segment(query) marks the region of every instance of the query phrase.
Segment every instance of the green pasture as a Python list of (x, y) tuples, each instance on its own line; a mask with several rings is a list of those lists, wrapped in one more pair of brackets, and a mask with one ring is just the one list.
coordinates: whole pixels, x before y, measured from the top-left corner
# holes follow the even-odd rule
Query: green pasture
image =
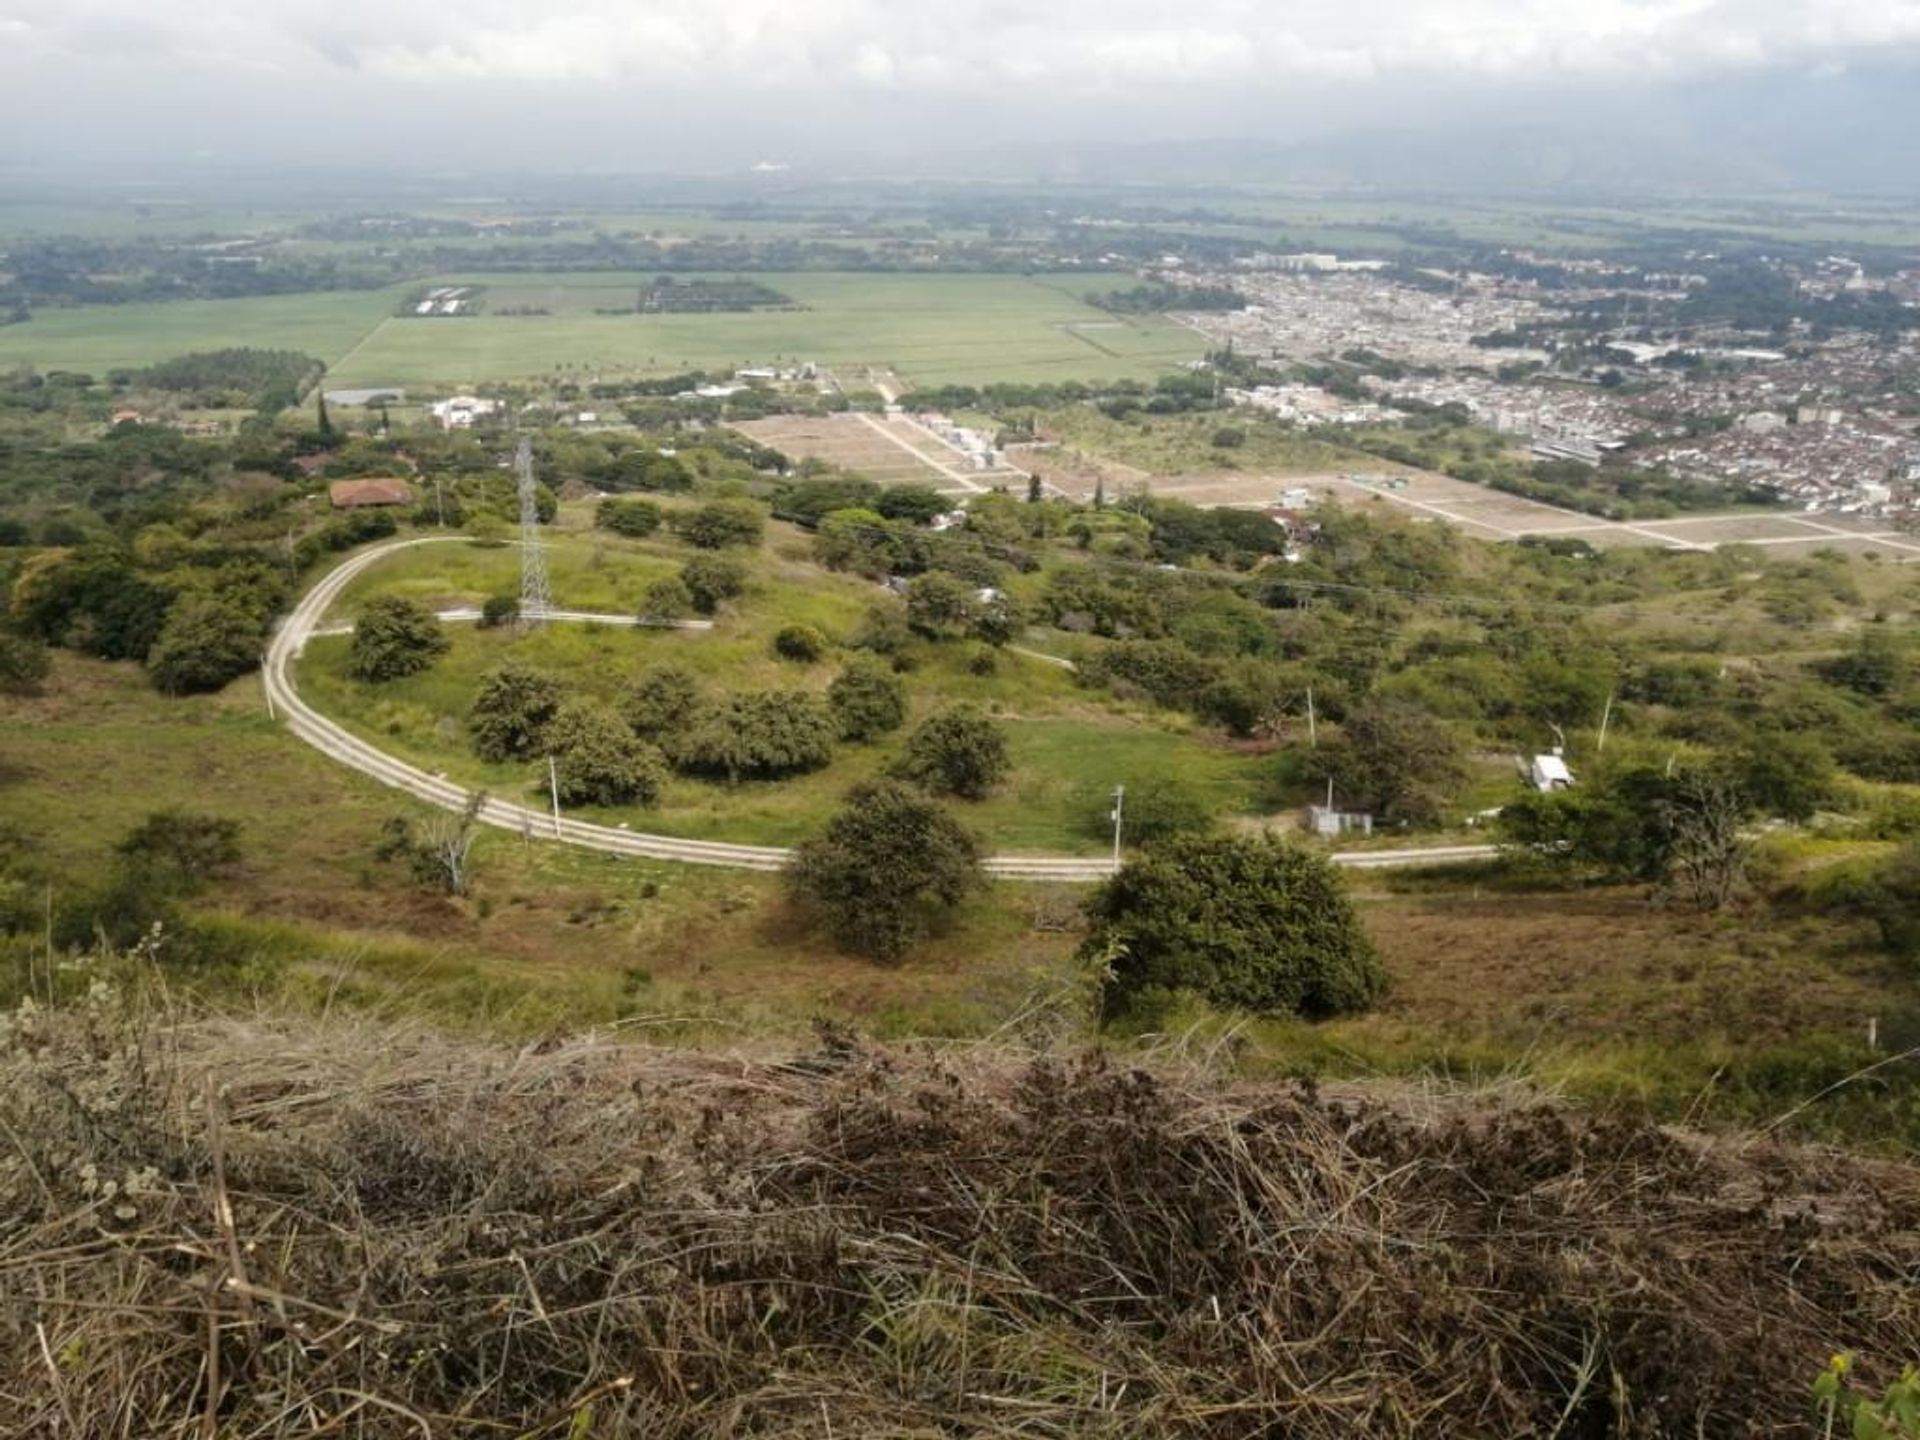
[(479, 315), (446, 320), (387, 317), (330, 375), (334, 383), (456, 383), (572, 372), (673, 372), (805, 359), (831, 366), (880, 364), (922, 383), (1151, 376), (1203, 353), (1201, 337), (1160, 317), (1112, 317), (1086, 304), (1080, 295), (1094, 280), (996, 275), (836, 273), (756, 274), (753, 278), (792, 298), (801, 309), (717, 314), (593, 314), (596, 305), (625, 305), (650, 276), (613, 273), (445, 277), (448, 282), (499, 285), (512, 299), (489, 296), (489, 306), (533, 303), (557, 313), (533, 316)]
[[(485, 764), (470, 754), (464, 720), (480, 679), (511, 656), (562, 677), (577, 692), (614, 703), (645, 668), (670, 662), (700, 674), (715, 692), (784, 688), (823, 691), (839, 669), (837, 656), (813, 666), (781, 661), (772, 654), (772, 636), (781, 626), (802, 620), (843, 641), (879, 592), (870, 585), (763, 552), (753, 560), (754, 586), (707, 633), (565, 623), (528, 633), (450, 624), (451, 651), (421, 675), (376, 686), (355, 681), (345, 669), (351, 640), (344, 636), (317, 637), (300, 663), (297, 682), (310, 702), (365, 737), (416, 764), (517, 799), (539, 798), (537, 766)], [(1276, 758), (1248, 755), (1193, 731), (1187, 719), (1078, 689), (1067, 671), (1004, 652), (993, 675), (974, 675), (967, 664), (973, 646), (929, 646), (923, 662), (907, 675), (914, 723), (947, 703), (974, 702), (1001, 718), (1009, 737), (1016, 769), (993, 798), (957, 809), (994, 849), (1099, 854), (1105, 840), (1088, 818), (1111, 787), (1167, 775), (1186, 779), (1228, 815), (1257, 814), (1275, 780)], [(583, 817), (693, 838), (790, 845), (819, 829), (849, 787), (886, 769), (904, 739), (904, 731), (876, 745), (841, 747), (832, 766), (806, 776), (731, 786), (675, 776), (655, 810), (577, 812)], [(510, 550), (443, 544), (405, 552), (365, 572), (342, 600), (342, 616), (373, 594), (401, 594), (441, 608), (514, 588), (518, 556)], [(686, 553), (666, 542), (629, 543), (577, 537), (553, 545), (550, 565), (556, 597), (566, 606), (632, 613), (650, 581), (673, 570)]]

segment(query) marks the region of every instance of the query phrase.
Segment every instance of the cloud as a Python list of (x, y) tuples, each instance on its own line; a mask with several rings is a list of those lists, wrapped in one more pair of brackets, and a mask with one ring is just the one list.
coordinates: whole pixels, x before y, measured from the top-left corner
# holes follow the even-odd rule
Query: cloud
[(75, 0), (51, 14), (40, 0), (0, 0), (0, 50), (204, 68), (332, 66), (411, 86), (469, 86), (490, 81), (611, 87), (636, 84), (758, 92), (814, 85), (986, 95), (995, 85), (1046, 86), (1060, 94), (1121, 98), (1131, 92), (1403, 78), (1536, 82), (1567, 78), (1689, 78), (1780, 67), (1831, 69), (1920, 53), (1920, 0), (1284, 0), (1063, 0), (1044, 8), (995, 0), (561, 0), (539, 6), (484, 0)]

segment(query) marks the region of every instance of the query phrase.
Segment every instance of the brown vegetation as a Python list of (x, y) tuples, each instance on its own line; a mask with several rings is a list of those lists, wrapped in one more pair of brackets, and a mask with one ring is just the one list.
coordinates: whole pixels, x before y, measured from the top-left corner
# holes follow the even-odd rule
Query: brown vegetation
[(879, 1051), (831, 1034), (817, 1053), (786, 1063), (568, 1040), (515, 1050), (349, 1020), (150, 1023), (106, 1000), (12, 1020), (0, 1053), (0, 1431), (67, 1436), (1135, 1436), (1724, 1435), (1810, 1433), (1807, 1384), (1834, 1348), (1892, 1361), (1920, 1352), (1920, 1173), (1759, 1140), (1713, 1141), (1534, 1104), (1222, 1083), (1105, 1059)]

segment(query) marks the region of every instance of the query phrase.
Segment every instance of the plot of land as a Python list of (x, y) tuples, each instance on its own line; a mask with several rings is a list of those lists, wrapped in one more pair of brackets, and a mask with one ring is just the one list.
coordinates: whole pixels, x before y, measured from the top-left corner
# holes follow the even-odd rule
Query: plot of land
[(817, 459), (883, 484), (924, 484), (956, 494), (978, 493), (995, 485), (1024, 481), (1024, 474), (1005, 466), (975, 470), (969, 457), (909, 418), (845, 414), (823, 417), (782, 416), (735, 424), (735, 429), (798, 460)]
[(1388, 503), (1435, 520), (1444, 520), (1473, 537), (1510, 541), (1529, 536), (1556, 536), (1579, 539), (1596, 546), (1626, 545), (1708, 550), (1729, 544), (1750, 544), (1790, 554), (1833, 548), (1855, 553), (1877, 552), (1898, 559), (1920, 559), (1920, 537), (1894, 532), (1877, 523), (1840, 516), (1778, 513), (1704, 514), (1656, 520), (1612, 521), (1515, 496), (1430, 472), (1354, 472), (1313, 480), (1311, 489), (1347, 504), (1364, 499)]

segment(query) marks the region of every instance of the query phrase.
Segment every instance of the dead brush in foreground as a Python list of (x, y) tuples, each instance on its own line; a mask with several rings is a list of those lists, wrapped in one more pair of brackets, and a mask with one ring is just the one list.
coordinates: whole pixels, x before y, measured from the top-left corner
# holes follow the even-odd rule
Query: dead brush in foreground
[(1220, 1083), (1100, 1057), (932, 1056), (835, 1043), (796, 1063), (651, 1050), (584, 1039), (518, 1050), (352, 1019), (214, 1020), (153, 1027), (99, 1005), (15, 1018), (0, 1052), (0, 1434), (57, 1437), (239, 1437), (1176, 1436), (1728, 1436), (1809, 1434), (1808, 1383), (1836, 1348), (1891, 1362), (1920, 1354), (1920, 1176), (1906, 1168), (1762, 1143), (1708, 1142), (1550, 1107)]

